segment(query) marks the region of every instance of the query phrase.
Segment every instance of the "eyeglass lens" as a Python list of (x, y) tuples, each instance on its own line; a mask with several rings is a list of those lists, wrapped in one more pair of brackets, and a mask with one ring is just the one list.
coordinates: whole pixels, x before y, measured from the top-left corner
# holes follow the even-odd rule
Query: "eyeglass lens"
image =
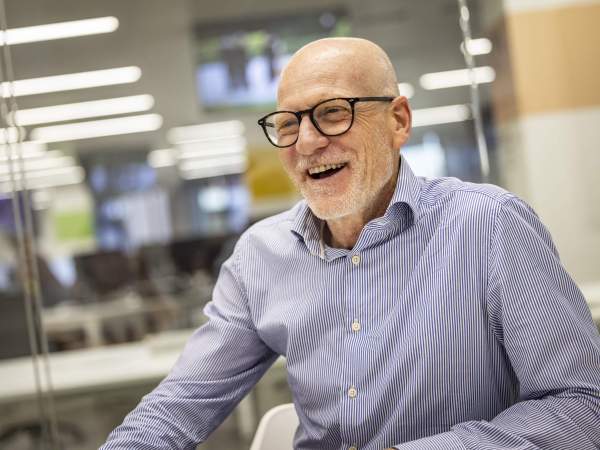
[[(330, 136), (338, 135), (346, 132), (350, 128), (353, 118), (353, 113), (352, 106), (348, 100), (340, 99), (333, 99), (320, 104), (315, 107), (312, 113), (312, 117), (318, 128), (322, 134)], [(282, 147), (293, 145), (297, 139), (299, 131), (300, 122), (295, 114), (288, 112), (276, 112), (266, 118), (265, 127), (269, 138), (273, 144)]]

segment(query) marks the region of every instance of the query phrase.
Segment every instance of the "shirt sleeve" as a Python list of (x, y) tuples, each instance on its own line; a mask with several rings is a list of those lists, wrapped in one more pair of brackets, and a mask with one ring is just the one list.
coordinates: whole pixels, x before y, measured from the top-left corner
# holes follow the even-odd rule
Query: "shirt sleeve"
[(449, 432), (396, 446), (400, 450), (431, 450), (441, 448), (452, 450), (515, 450), (519, 449), (544, 450), (600, 450), (600, 339), (585, 300), (578, 288), (562, 266), (550, 235), (531, 208), (522, 201), (511, 196), (503, 204), (498, 214), (490, 246), (487, 302), (490, 325), (504, 347), (519, 386), (519, 401), (489, 421), (472, 421), (454, 425)]
[(151, 393), (144, 397), (140, 403), (110, 435), (101, 450), (123, 450), (194, 449), (229, 415), (235, 406), (274, 362), (277, 356), (259, 337), (251, 319), (243, 284), (240, 279), (236, 260), (238, 253), (234, 251), (234, 255), (224, 263), (214, 290), (212, 301), (206, 306), (204, 311), (209, 320), (193, 334), (170, 373)]

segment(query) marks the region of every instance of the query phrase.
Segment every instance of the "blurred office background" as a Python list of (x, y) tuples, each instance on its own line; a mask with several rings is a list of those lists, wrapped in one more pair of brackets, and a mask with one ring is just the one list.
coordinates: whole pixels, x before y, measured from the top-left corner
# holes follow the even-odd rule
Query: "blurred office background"
[[(253, 222), (292, 206), (299, 198), (280, 167), (276, 149), (268, 144), (255, 120), (274, 109), (278, 73), (292, 53), (307, 42), (325, 36), (357, 36), (374, 40), (389, 53), (414, 112), (415, 128), (404, 153), (414, 170), (422, 176), (451, 176), (495, 183), (515, 192), (532, 204), (552, 233), (564, 263), (585, 294), (595, 319), (600, 322), (600, 87), (599, 30), (600, 1), (562, 0), (469, 0), (461, 12), (458, 0), (375, 0), (258, 0), (171, 0), (104, 0), (4, 0), (1, 40), (0, 239), (0, 449), (96, 449), (130, 409), (165, 376), (192, 330), (203, 323), (202, 309), (210, 296), (221, 262), (229, 256), (239, 234)], [(259, 417), (270, 407), (290, 400), (283, 361), (279, 361), (202, 449), (248, 446)], [(474, 59), (474, 70), (466, 71), (465, 45)], [(476, 83), (480, 109), (472, 108), (473, 79)], [(474, 118), (481, 116), (479, 143)]]

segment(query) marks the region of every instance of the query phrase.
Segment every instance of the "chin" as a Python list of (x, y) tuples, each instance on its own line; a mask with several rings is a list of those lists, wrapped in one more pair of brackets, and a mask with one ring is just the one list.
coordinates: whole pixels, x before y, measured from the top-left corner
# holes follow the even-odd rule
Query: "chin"
[(307, 203), (313, 214), (321, 220), (335, 220), (352, 214), (356, 208), (356, 206), (346, 198), (339, 199), (313, 200), (307, 198)]

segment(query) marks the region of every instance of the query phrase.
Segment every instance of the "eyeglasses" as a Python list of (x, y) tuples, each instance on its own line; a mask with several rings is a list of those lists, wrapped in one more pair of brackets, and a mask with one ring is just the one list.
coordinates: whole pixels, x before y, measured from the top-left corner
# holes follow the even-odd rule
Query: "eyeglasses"
[(279, 148), (284, 148), (294, 145), (298, 139), (300, 125), (303, 115), (308, 114), (312, 123), (319, 132), (326, 136), (336, 136), (346, 133), (352, 126), (354, 119), (354, 105), (359, 102), (373, 101), (384, 102), (391, 102), (395, 97), (383, 96), (377, 97), (367, 97), (335, 98), (322, 101), (311, 108), (301, 111), (277, 111), (260, 118), (258, 122), (270, 143)]

